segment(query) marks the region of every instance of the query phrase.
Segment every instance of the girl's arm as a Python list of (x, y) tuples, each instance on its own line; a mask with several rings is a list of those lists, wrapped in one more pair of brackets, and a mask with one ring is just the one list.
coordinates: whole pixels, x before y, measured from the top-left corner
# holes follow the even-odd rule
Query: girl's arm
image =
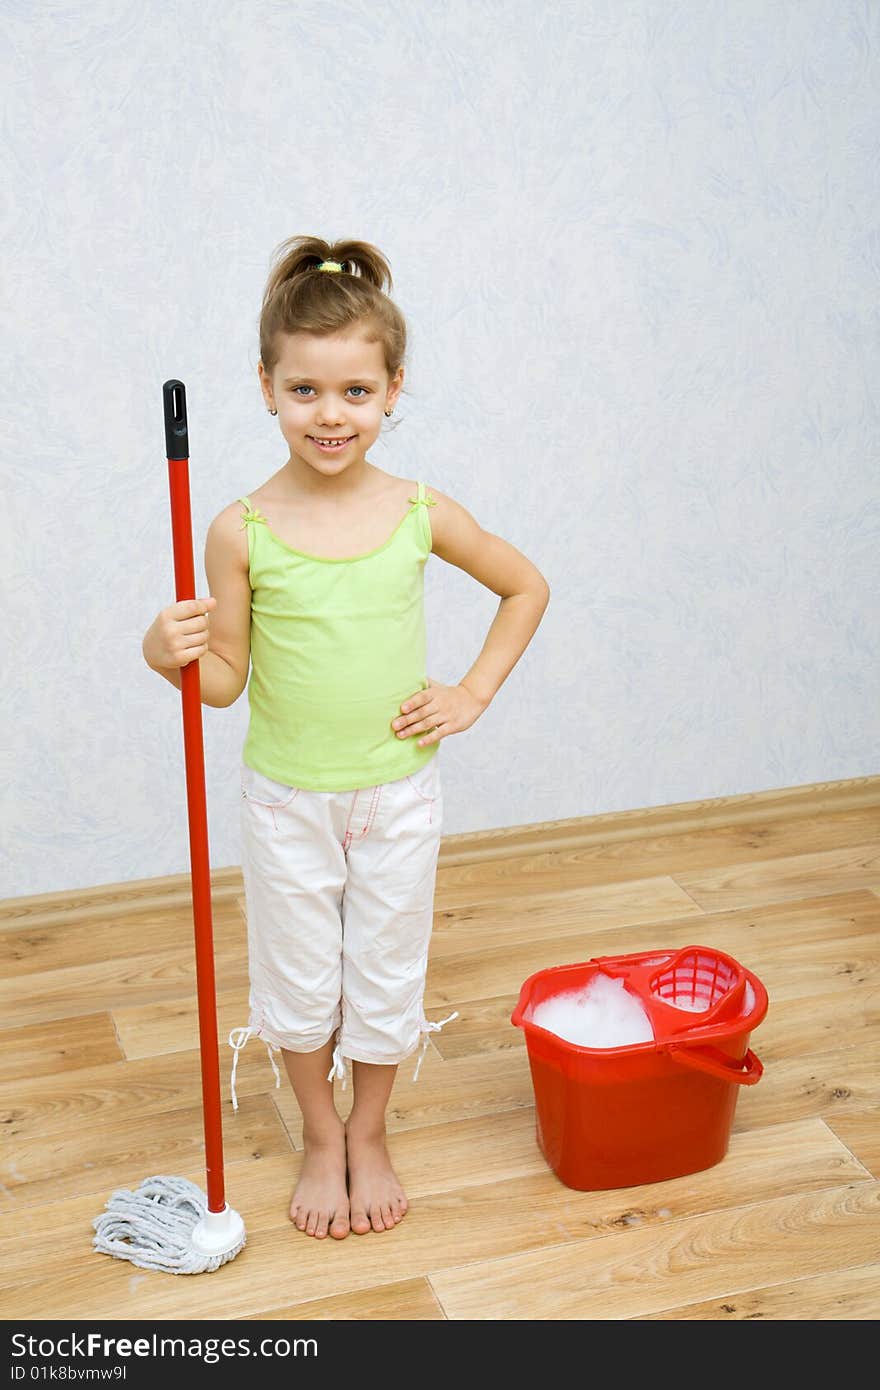
[(251, 588), (249, 580), (247, 538), (240, 528), (241, 508), (234, 502), (216, 517), (208, 529), (205, 551), (205, 567), (211, 598), (182, 601), (162, 610), (144, 636), (142, 650), (147, 664), (181, 690), (180, 667), (198, 658), (201, 702), (212, 707), (227, 707), (236, 701), (247, 683), (250, 661)]
[(529, 644), (549, 603), (550, 589), (543, 575), (527, 557), (507, 541), (482, 529), (472, 515), (461, 505), (432, 487), (429, 491), (438, 503), (429, 513), (433, 538), (432, 551), (445, 561), (463, 570), (502, 598), (478, 658), (460, 682), (481, 704), (488, 705)]

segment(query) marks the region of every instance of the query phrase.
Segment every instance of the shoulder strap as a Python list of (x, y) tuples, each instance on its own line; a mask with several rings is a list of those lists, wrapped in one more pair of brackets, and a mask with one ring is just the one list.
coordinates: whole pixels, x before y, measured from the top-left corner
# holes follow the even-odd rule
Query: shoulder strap
[(250, 499), (245, 496), (238, 499), (245, 506), (246, 511), (243, 517), (240, 529), (244, 529), (249, 522), (265, 522), (265, 518), (259, 510), (252, 508)]
[(408, 499), (413, 506), (421, 504), (427, 507), (436, 506), (436, 500), (426, 493), (426, 485), (423, 480), (419, 480), (417, 496)]

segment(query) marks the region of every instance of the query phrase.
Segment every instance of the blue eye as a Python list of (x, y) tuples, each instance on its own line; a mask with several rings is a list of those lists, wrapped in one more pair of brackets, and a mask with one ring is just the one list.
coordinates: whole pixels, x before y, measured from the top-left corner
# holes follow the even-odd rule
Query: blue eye
[[(314, 389), (307, 385), (301, 384), (292, 388), (293, 392), (297, 393), (302, 390), (310, 391)], [(348, 389), (351, 391), (358, 391), (364, 393), (364, 395), (369, 394), (369, 391), (361, 386), (354, 386)], [(363, 399), (359, 395), (356, 399)]]

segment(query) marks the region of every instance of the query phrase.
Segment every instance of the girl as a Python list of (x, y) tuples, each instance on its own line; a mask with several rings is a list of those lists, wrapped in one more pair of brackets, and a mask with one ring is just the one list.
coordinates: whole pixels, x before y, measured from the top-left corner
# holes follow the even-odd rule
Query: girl
[[(289, 456), (266, 482), (219, 513), (208, 528), (204, 564), (211, 596), (173, 603), (160, 612), (142, 639), (146, 664), (181, 689), (180, 667), (198, 659), (202, 702), (215, 708), (234, 704), (247, 683), (250, 713), (241, 766), (241, 834), (248, 927), (250, 1010), (248, 1026), (229, 1038), (236, 1051), (253, 1035), (281, 1054), (303, 1117), (304, 1158), (289, 1211), (296, 1228), (318, 1238), (392, 1229), (409, 1205), (386, 1148), (385, 1114), (398, 1066), (444, 1024), (425, 1020), (423, 999), (442, 817), (438, 748), (440, 740), (473, 727), (528, 645), (548, 604), (549, 587), (538, 569), (512, 545), (483, 529), (463, 506), (425, 483), (385, 472), (366, 458), (403, 389), (406, 322), (383, 288), (392, 284), (388, 263), (376, 247), (357, 240), (334, 243), (303, 235), (282, 243), (265, 289), (259, 326), (259, 376), (266, 407), (277, 419)], [(431, 553), (468, 573), (502, 598), (479, 657), (458, 683), (445, 685), (425, 675), (424, 566)], [(354, 1101), (344, 1124), (334, 1104), (333, 1078), (346, 1082), (345, 1061), (351, 1062)]]

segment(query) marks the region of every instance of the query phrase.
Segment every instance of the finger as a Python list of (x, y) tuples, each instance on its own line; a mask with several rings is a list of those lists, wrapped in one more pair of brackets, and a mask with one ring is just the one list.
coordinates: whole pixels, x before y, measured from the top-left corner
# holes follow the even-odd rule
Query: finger
[(178, 622), (178, 628), (181, 633), (186, 634), (199, 633), (204, 634), (207, 630), (209, 622), (209, 614), (202, 617), (194, 617)]
[(415, 707), (411, 700), (403, 703), (400, 707), (400, 713), (391, 720), (392, 726), (398, 730), (410, 725), (424, 713), (423, 709)]
[(180, 665), (184, 665), (194, 664), (201, 660), (202, 657), (207, 654), (208, 650), (207, 646), (202, 646), (189, 649), (180, 654)]
[(442, 727), (438, 727), (417, 741), (417, 746), (421, 747), (439, 742), (444, 735)]
[(177, 618), (184, 619), (203, 615), (209, 612), (212, 607), (216, 606), (216, 601), (211, 595), (206, 598), (197, 598), (179, 601), (177, 605)]
[(435, 713), (427, 713), (424, 718), (420, 719), (410, 726), (409, 731), (411, 733), (429, 732), (438, 724), (438, 715), (436, 711)]
[(405, 736), (430, 728), (436, 721), (435, 715), (423, 706), (409, 715), (401, 715), (398, 720), (393, 721), (393, 725), (398, 733), (402, 733)]
[(406, 714), (411, 714), (421, 708), (426, 698), (430, 700), (430, 696), (423, 692), (410, 697), (401, 704), (400, 709), (401, 713)]

